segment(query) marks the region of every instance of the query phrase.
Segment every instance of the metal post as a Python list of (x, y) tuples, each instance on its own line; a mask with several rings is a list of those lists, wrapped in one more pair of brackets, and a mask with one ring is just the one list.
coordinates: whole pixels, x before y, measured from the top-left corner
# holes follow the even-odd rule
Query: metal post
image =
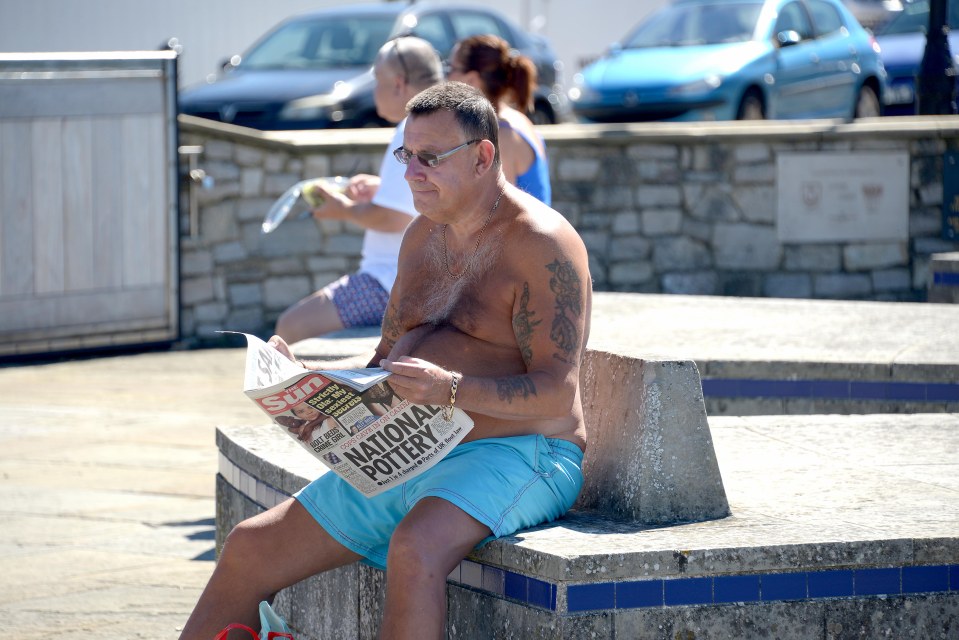
[(183, 145), (178, 148), (179, 155), (187, 158), (188, 164), (187, 172), (183, 175), (186, 179), (188, 192), (189, 232), (190, 237), (197, 237), (199, 233), (199, 206), (197, 188), (208, 188), (212, 187), (213, 182), (211, 177), (206, 175), (205, 171), (198, 167), (199, 156), (203, 151), (203, 145)]
[(924, 53), (918, 73), (917, 82), (917, 92), (918, 114), (923, 115), (932, 115), (955, 114), (957, 109), (956, 68), (950, 51), (948, 39), (947, 6), (946, 0), (929, 0), (930, 4), (929, 22)]

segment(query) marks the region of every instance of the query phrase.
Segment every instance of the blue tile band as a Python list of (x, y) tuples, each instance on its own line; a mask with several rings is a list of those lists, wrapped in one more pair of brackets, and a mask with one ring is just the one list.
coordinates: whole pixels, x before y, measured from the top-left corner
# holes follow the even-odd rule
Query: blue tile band
[(588, 583), (590, 584), (569, 585), (567, 589), (567, 609), (571, 612), (578, 612), (602, 609), (615, 608), (615, 597), (616, 583)]
[[(879, 597), (934, 593), (959, 593), (959, 564), (944, 565), (846, 569), (636, 580), (566, 585), (566, 612), (583, 613), (592, 611), (741, 603), (753, 603), (867, 596)], [(493, 596), (506, 598), (544, 610), (556, 611), (561, 585), (465, 559), (448, 577), (450, 581)], [(265, 509), (280, 503), (290, 496), (247, 473), (221, 453), (219, 461), (219, 474), (236, 490)]]
[(930, 402), (959, 402), (959, 384), (887, 381), (802, 380), (786, 380), (704, 378), (701, 382), (705, 398), (793, 398)]
[(924, 593), (959, 593), (959, 565), (939, 565), (857, 569), (842, 569), (818, 571), (662, 579), (570, 585), (567, 590), (567, 611), (581, 613), (589, 611), (694, 605), (709, 605), (811, 600), (864, 596), (890, 597)]
[(946, 286), (959, 286), (959, 272), (933, 272), (933, 282), (935, 285)]
[[(571, 584), (566, 587), (566, 610), (570, 613), (583, 613), (616, 609), (773, 602), (836, 598), (901, 596), (925, 593), (959, 593), (959, 565), (890, 567), (871, 569), (848, 569), (686, 578), (674, 578)], [(550, 611), (556, 611), (556, 594), (559, 586), (503, 569), (503, 590), (484, 590), (478, 580), (458, 579), (451, 573), (450, 580), (496, 596), (501, 596)], [(463, 564), (487, 567), (465, 559)]]

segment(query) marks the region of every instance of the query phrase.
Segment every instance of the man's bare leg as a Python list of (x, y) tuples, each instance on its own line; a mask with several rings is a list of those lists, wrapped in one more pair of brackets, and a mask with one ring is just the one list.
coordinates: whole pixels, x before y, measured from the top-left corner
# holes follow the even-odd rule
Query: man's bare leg
[(180, 636), (180, 640), (209, 640), (227, 624), (238, 622), (259, 630), (258, 606), (261, 601), (270, 599), (281, 589), (312, 575), (354, 562), (360, 557), (341, 545), (326, 532), (299, 503), (291, 498), (276, 507), (240, 523), (228, 536), (214, 571)]
[(275, 334), (282, 336), (290, 344), (343, 329), (344, 327), (336, 308), (325, 288), (301, 300), (284, 311), (276, 321)]
[(446, 579), (455, 566), (482, 540), (491, 534), (490, 529), (476, 520), (448, 501), (439, 498), (429, 497), (418, 502), (396, 529), (391, 539), (388, 556), (386, 602), (379, 637), (385, 640), (416, 639), (442, 639), (445, 635), (446, 611)]

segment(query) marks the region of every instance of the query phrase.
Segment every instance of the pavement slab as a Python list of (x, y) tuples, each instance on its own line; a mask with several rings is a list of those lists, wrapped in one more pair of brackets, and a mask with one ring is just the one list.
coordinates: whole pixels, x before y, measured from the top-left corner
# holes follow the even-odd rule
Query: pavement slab
[(6, 637), (22, 640), (47, 640), (60, 637), (94, 637), (100, 640), (128, 640), (132, 638), (176, 638), (213, 568), (216, 452), (214, 433), (217, 424), (260, 423), (264, 416), (242, 393), (244, 348), (190, 351), (166, 351), (12, 364), (0, 367), (0, 544), (0, 565), (6, 578), (0, 586), (0, 615), (4, 620)]

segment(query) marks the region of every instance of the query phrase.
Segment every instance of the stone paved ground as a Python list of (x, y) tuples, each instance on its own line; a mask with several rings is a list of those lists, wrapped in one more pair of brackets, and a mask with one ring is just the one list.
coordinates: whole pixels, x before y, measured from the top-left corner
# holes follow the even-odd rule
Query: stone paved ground
[(0, 368), (0, 565), (4, 579), (0, 585), (0, 611), (5, 637), (20, 640), (91, 637), (100, 640), (128, 640), (132, 638), (175, 638), (213, 568), (215, 445), (215, 424), (241, 424), (262, 420), (260, 412), (242, 397), (243, 349), (185, 352), (162, 352)]

